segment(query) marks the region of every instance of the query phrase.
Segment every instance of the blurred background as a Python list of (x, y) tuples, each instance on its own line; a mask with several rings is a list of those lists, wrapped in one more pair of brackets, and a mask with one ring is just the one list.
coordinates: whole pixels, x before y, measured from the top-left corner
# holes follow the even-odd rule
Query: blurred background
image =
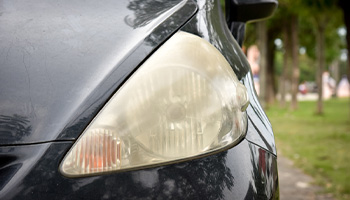
[(246, 25), (245, 39), (242, 47), (252, 68), (256, 89), (262, 105), (265, 109), (273, 127), (279, 154), (292, 160), (295, 166), (305, 173), (313, 177), (312, 184), (322, 187), (321, 193), (327, 193), (335, 199), (350, 199), (350, 87), (349, 83), (350, 71), (349, 47), (350, 37), (350, 0), (279, 0), (279, 7), (273, 16), (265, 21), (251, 22)]

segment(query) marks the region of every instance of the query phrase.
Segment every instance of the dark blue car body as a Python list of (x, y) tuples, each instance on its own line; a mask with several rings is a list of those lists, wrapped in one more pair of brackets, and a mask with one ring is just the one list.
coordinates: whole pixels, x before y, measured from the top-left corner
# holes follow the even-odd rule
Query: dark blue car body
[[(232, 36), (226, 24), (219, 1), (143, 1), (136, 0), (124, 1), (80, 1), (76, 0), (46, 1), (35, 0), (29, 1), (1, 0), (0, 7), (0, 192), (0, 199), (279, 199), (276, 149), (271, 125), (260, 105), (254, 90), (249, 65), (239, 46)], [(177, 31), (184, 31), (200, 36), (216, 47), (224, 56), (232, 67), (239, 80), (247, 87), (251, 105), (247, 108), (248, 124), (246, 136), (239, 144), (228, 150), (200, 158), (179, 163), (125, 172), (78, 178), (68, 178), (59, 173), (59, 166), (64, 156), (91, 121), (110, 98), (141, 64)]]

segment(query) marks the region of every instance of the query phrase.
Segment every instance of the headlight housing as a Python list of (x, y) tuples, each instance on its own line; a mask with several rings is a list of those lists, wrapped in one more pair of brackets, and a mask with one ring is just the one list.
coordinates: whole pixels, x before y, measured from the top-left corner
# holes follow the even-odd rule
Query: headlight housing
[(114, 171), (123, 171), (189, 159), (229, 148), (238, 143), (245, 135), (247, 124), (245, 110), (249, 103), (246, 89), (238, 80), (229, 64), (217, 49), (200, 37), (184, 32), (178, 32), (156, 51), (126, 82), (109, 101), (86, 129), (66, 155), (60, 166), (60, 171), (65, 175), (70, 177), (81, 176)]

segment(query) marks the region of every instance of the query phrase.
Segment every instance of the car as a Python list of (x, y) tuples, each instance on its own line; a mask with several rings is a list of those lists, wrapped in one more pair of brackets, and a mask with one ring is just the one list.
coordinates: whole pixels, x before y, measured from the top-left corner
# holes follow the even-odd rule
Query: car
[(271, 125), (260, 104), (255, 90), (249, 65), (241, 48), (245, 22), (270, 16), (277, 5), (275, 0), (225, 1), (226, 20), (219, 0), (127, 1), (95, 1), (89, 0), (31, 1), (1, 0), (0, 13), (0, 178), (0, 199), (279, 199), (276, 146)]

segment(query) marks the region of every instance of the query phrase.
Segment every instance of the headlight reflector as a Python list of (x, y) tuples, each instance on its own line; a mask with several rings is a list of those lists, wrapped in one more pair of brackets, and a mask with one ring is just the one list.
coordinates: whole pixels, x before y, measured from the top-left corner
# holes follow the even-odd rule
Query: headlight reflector
[(168, 163), (200, 156), (233, 146), (244, 136), (247, 124), (245, 113), (245, 109), (249, 103), (246, 89), (238, 80), (231, 67), (218, 50), (205, 40), (191, 34), (183, 32), (178, 32), (163, 45), (144, 63), (114, 95), (87, 128), (67, 154), (60, 166), (61, 172), (67, 176), (79, 176), (114, 171), (120, 171), (155, 165), (163, 163)]

